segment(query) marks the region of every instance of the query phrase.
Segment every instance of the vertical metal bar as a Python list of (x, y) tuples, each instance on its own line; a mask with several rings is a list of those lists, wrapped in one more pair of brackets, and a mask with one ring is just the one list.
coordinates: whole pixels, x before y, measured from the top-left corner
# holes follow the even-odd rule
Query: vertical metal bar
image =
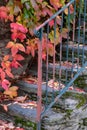
[(87, 4), (86, 6), (86, 0), (84, 0), (84, 16), (83, 29), (83, 44), (82, 57), (82, 67), (84, 64), (84, 51), (85, 41), (85, 37), (86, 33), (85, 35), (86, 25), (86, 8)]
[(59, 65), (60, 63), (59, 74), (59, 91), (61, 88), (61, 84), (60, 86), (61, 82), (61, 72), (62, 74), (61, 70), (62, 71), (61, 67), (62, 57), (62, 35), (63, 23), (64, 12), (62, 12), (62, 18), (60, 31), (61, 37), (60, 50), (60, 59), (59, 63), (60, 61)]
[(49, 22), (47, 25), (47, 38), (46, 49), (47, 53), (46, 62), (46, 98), (45, 109), (46, 109), (48, 102), (48, 59), (49, 61), (48, 56), (48, 44), (49, 38), (48, 40), (49, 34)]
[(74, 14), (73, 23), (73, 32), (72, 36), (73, 34), (72, 39), (73, 43), (72, 48), (72, 63), (71, 74), (71, 78), (73, 78), (73, 74), (74, 62), (74, 49), (75, 37), (75, 28), (76, 16), (76, 2), (74, 2), (74, 11), (73, 16)]
[(81, 0), (79, 2), (79, 10), (78, 23), (78, 49), (77, 56), (78, 54), (77, 63), (77, 71), (79, 68), (79, 62), (80, 58), (79, 60), (80, 51), (79, 49), (80, 45), (79, 47), (81, 37), (80, 39), (80, 30), (81, 26), (80, 28), (81, 22)]
[(38, 44), (38, 82), (37, 95), (37, 130), (41, 130), (41, 119), (42, 105), (42, 40), (43, 32), (43, 28), (41, 28), (40, 31), (40, 39), (39, 37), (40, 41)]
[[(85, 62), (83, 67), (79, 69), (78, 73), (76, 73), (74, 77), (72, 77), (74, 78), (70, 80), (70, 82), (65, 86), (67, 87), (64, 87), (61, 91), (59, 95), (57, 95), (54, 101), (50, 103), (47, 109), (47, 112), (58, 100), (68, 89), (76, 79), (77, 77), (78, 79), (78, 77), (84, 70), (87, 65), (87, 61)], [(42, 114), (41, 116), (43, 116)]]
[[(68, 31), (67, 40), (67, 44), (66, 57), (67, 63), (69, 61), (68, 56), (69, 58), (69, 46), (68, 48), (69, 42), (69, 37), (70, 25), (70, 5), (68, 8)], [(66, 83), (64, 84), (67, 84), (68, 80), (68, 69), (66, 67)]]
[(54, 99), (54, 87), (55, 75), (55, 53), (56, 41), (56, 17), (54, 20), (54, 44), (53, 48), (54, 46), (53, 51), (53, 85), (52, 98), (52, 102)]

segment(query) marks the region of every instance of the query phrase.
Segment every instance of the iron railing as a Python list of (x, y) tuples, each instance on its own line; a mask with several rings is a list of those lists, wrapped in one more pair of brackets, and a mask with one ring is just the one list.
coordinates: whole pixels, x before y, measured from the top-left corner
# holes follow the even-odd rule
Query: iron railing
[[(37, 104), (38, 102), (37, 109), (37, 130), (40, 130), (41, 128), (41, 120), (44, 115), (58, 100), (67, 90), (73, 86), (74, 82), (77, 78), (85, 69), (87, 65), (86, 48), (87, 50), (86, 43), (86, 14), (87, 16), (86, 11), (86, 0), (79, 0), (78, 4), (77, 2), (76, 4), (76, 0), (72, 0), (68, 3), (51, 17), (38, 27), (34, 30), (35, 35), (39, 38), (40, 42), (38, 44), (38, 81), (37, 100)], [(45, 91), (45, 100), (44, 102), (45, 106), (43, 110), (42, 108), (42, 97), (43, 89), (42, 84), (43, 78), (46, 82)], [(44, 62), (42, 59), (42, 55), (43, 37), (45, 37), (46, 51), (46, 59)], [(53, 49), (53, 57), (49, 56), (49, 43), (52, 39)], [(53, 19), (54, 24), (53, 27), (50, 27), (50, 23)], [(51, 99), (50, 102), (48, 97), (49, 95), (49, 91), (51, 94)], [(58, 24), (58, 15), (61, 21), (61, 24)], [(62, 31), (67, 30), (64, 32)], [(51, 35), (51, 39), (50, 37)]]

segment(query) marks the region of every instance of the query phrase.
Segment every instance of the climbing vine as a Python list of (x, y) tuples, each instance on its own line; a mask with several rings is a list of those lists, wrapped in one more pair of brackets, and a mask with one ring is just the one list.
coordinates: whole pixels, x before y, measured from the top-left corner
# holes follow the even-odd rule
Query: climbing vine
[[(0, 83), (3, 88), (7, 90), (11, 85), (11, 83), (10, 79), (15, 79), (15, 74), (11, 73), (13, 68), (17, 69), (21, 66), (20, 61), (24, 60), (25, 59), (24, 54), (29, 55), (31, 55), (33, 58), (38, 50), (38, 47), (39, 39), (34, 37), (33, 30), (51, 16), (58, 10), (67, 3), (67, 0), (26, 0), (6, 0), (7, 3), (6, 6), (1, 6), (0, 9), (0, 20), (6, 22), (6, 23), (9, 22), (10, 24), (11, 40), (7, 43), (6, 48), (7, 49), (11, 52), (5, 56), (4, 54), (0, 60)], [(49, 40), (50, 38), (48, 45), (49, 49), (48, 50), (49, 55), (52, 56), (53, 54), (53, 32), (52, 30), (54, 23), (53, 19), (49, 24), (51, 29), (49, 36)], [(44, 61), (46, 57), (46, 39), (47, 38), (43, 37), (42, 42), (42, 57)], [(56, 31), (57, 35), (57, 44), (61, 42), (61, 41), (59, 29), (58, 26)], [(68, 32), (67, 28), (63, 28), (62, 33), (62, 37), (67, 38), (67, 32)], [(60, 25), (61, 25), (61, 18), (59, 15), (57, 18), (57, 24)], [(71, 5), (70, 8), (70, 14), (72, 14), (74, 10), (73, 5)], [(65, 15), (69, 14), (68, 13), (68, 9), (65, 10)]]

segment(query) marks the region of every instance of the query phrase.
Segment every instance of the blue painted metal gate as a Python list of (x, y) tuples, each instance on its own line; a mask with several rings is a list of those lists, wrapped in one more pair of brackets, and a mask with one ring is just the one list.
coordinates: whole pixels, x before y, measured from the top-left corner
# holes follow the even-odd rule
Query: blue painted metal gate
[[(38, 37), (40, 42), (38, 44), (38, 84), (37, 101), (38, 105), (37, 110), (37, 130), (40, 130), (41, 128), (41, 120), (44, 115), (58, 100), (73, 84), (74, 82), (77, 78), (85, 69), (87, 65), (86, 48), (87, 50), (86, 43), (86, 25), (87, 17), (86, 10), (87, 12), (86, 5), (87, 4), (86, 0), (82, 0), (76, 1), (77, 0), (72, 0), (68, 3), (51, 17), (38, 27), (34, 30), (35, 35)], [(43, 66), (45, 66), (46, 74), (45, 76), (46, 82), (45, 94), (46, 98), (45, 103), (45, 107), (43, 111), (42, 108), (42, 81), (43, 77), (42, 74), (44, 73)], [(46, 59), (44, 62), (42, 59), (43, 47), (42, 49), (43, 43), (43, 37), (45, 37), (46, 50)], [(50, 101), (48, 101), (48, 96), (50, 84), (49, 86), (49, 78), (50, 76), (52, 80), (51, 91), (52, 100)], [(50, 58), (49, 53), (49, 43), (52, 39), (53, 51), (53, 57)], [(52, 29), (50, 26), (50, 22), (52, 22), (54, 23)], [(56, 89), (55, 87), (55, 83), (57, 80), (57, 84), (58, 82)], [(61, 21), (61, 24), (58, 23), (59, 17)], [(55, 90), (57, 93), (56, 97), (55, 95)], [(48, 73), (52, 72), (52, 74), (51, 75)], [(64, 31), (65, 29), (65, 33)]]

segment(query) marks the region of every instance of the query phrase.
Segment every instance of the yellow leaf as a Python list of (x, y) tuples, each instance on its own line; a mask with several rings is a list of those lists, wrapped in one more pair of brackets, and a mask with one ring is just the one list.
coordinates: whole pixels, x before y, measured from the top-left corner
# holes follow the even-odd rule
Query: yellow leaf
[(17, 91), (18, 89), (18, 87), (17, 86), (13, 86), (8, 89), (12, 91)]
[(4, 91), (4, 94), (9, 96), (10, 98), (17, 97), (17, 93), (18, 87), (16, 86), (12, 86), (14, 87), (10, 87), (8, 90)]

